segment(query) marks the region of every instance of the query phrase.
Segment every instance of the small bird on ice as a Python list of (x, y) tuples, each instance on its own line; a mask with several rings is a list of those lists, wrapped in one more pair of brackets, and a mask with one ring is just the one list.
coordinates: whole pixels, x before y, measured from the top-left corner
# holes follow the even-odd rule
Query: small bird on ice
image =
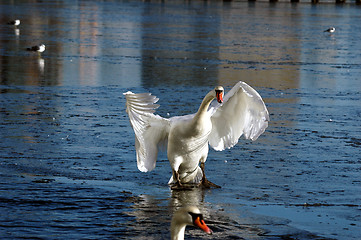
[(332, 27), (328, 29), (323, 32), (327, 32), (331, 33), (335, 32), (335, 28), (333, 27)]
[(35, 51), (39, 53), (41, 53), (45, 51), (45, 46), (46, 45), (42, 44), (38, 46), (33, 46), (29, 48), (25, 49), (28, 51), (32, 51), (36, 52)]
[(18, 19), (14, 20), (13, 20), (7, 23), (9, 25), (19, 26), (20, 24), (20, 20)]

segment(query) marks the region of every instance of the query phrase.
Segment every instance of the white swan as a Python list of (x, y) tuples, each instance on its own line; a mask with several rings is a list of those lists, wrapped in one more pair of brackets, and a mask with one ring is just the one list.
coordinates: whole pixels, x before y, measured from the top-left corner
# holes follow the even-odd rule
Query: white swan
[(187, 225), (193, 225), (198, 227), (208, 234), (212, 234), (212, 230), (206, 225), (203, 219), (203, 217), (198, 208), (194, 206), (188, 206), (182, 208), (175, 212), (172, 218), (171, 227), (171, 240), (183, 240), (184, 238), (185, 229)]
[[(242, 134), (247, 139), (255, 140), (264, 132), (268, 125), (269, 115), (266, 107), (260, 95), (252, 88), (244, 82), (238, 82), (225, 96), (223, 101), (223, 87), (217, 87), (205, 96), (197, 112), (190, 115), (174, 117), (167, 119), (154, 114), (155, 110), (159, 105), (155, 104), (159, 99), (149, 93), (135, 94), (129, 91), (125, 93), (127, 112), (132, 126), (135, 133), (135, 142), (137, 157), (137, 165), (139, 170), (145, 172), (153, 170), (156, 164), (158, 150), (162, 145), (167, 147), (167, 154), (173, 173), (169, 183), (176, 187), (182, 187), (182, 184), (188, 183), (197, 184), (203, 183), (204, 187), (218, 186), (208, 181), (205, 176), (204, 170), (204, 166), (208, 153), (208, 144), (214, 149), (220, 151), (234, 146)], [(216, 97), (217, 101), (210, 105)], [(199, 162), (202, 164), (199, 168)]]

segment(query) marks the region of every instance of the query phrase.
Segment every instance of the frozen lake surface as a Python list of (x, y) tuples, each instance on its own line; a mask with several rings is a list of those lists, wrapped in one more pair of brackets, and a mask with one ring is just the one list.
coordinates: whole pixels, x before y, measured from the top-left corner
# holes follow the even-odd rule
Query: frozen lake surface
[[(0, 6), (0, 151), (0, 239), (168, 239), (171, 215), (180, 205), (197, 204), (204, 213), (205, 221), (215, 234), (208, 236), (193, 227), (187, 228), (185, 239), (359, 239), (361, 223), (361, 127), (360, 95), (361, 91), (361, 43), (360, 6), (352, 4), (337, 5), (329, 4), (290, 3), (198, 1), (145, 2), (137, 1), (21, 1), (15, 5), (12, 1), (1, 1)], [(151, 92), (160, 98), (157, 114), (166, 117), (195, 113), (206, 93), (217, 85), (223, 85), (227, 91), (240, 80), (252, 85), (262, 96), (269, 110), (271, 120), (264, 134), (255, 143), (243, 139), (233, 148), (222, 152), (210, 151), (206, 165), (207, 177), (222, 189), (173, 191), (166, 185), (172, 172), (165, 154), (160, 155), (155, 170), (148, 173), (137, 171), (133, 131), (126, 116), (123, 92)], [(46, 51), (40, 55), (25, 51), (27, 47), (41, 43), (46, 44)], [(21, 19), (21, 25), (15, 28), (5, 23), (15, 18)], [(337, 29), (333, 34), (323, 32), (331, 26)]]

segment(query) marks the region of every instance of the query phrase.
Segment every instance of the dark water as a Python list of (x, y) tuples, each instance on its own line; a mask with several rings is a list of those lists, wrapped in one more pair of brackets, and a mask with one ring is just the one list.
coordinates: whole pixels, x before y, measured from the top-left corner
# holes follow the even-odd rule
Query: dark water
[[(356, 239), (360, 237), (361, 213), (361, 155), (361, 111), (360, 106), (361, 78), (361, 44), (360, 5), (266, 3), (203, 1), (142, 2), (138, 1), (1, 1), (0, 6), (0, 167), (0, 239), (168, 239), (170, 221), (173, 211), (181, 205), (194, 204), (200, 207), (215, 235), (207, 236), (193, 227), (187, 228), (186, 239)], [(223, 84), (228, 91), (238, 80), (245, 81), (256, 88), (263, 97), (270, 112), (271, 121), (268, 130), (255, 142), (242, 141), (234, 148), (221, 152), (210, 151), (206, 167), (208, 178), (223, 187), (221, 189), (184, 191), (171, 191), (167, 185), (171, 170), (165, 154), (161, 155), (154, 172), (140, 173), (136, 165), (133, 133), (126, 115), (122, 93), (131, 90), (135, 92), (149, 91), (160, 97), (158, 115), (175, 116), (195, 112), (205, 94), (216, 85)], [(46, 52), (41, 55), (26, 52), (24, 48), (40, 43), (46, 43)], [(7, 21), (18, 17), (22, 22), (18, 28), (6, 25)], [(332, 34), (322, 32), (330, 26), (336, 27), (336, 32)]]

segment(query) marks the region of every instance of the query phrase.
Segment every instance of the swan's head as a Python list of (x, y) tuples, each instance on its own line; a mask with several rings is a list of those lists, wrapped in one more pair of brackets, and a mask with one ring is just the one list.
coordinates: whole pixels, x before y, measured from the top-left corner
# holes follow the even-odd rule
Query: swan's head
[(218, 86), (213, 90), (215, 91), (215, 95), (217, 99), (217, 101), (218, 103), (222, 103), (223, 102), (224, 88), (222, 86)]
[(175, 212), (175, 213), (172, 219), (172, 225), (182, 226), (183, 225), (193, 225), (200, 228), (201, 229), (208, 234), (212, 234), (212, 230), (206, 225), (204, 221), (203, 216), (198, 208), (194, 206), (188, 206), (182, 208)]

